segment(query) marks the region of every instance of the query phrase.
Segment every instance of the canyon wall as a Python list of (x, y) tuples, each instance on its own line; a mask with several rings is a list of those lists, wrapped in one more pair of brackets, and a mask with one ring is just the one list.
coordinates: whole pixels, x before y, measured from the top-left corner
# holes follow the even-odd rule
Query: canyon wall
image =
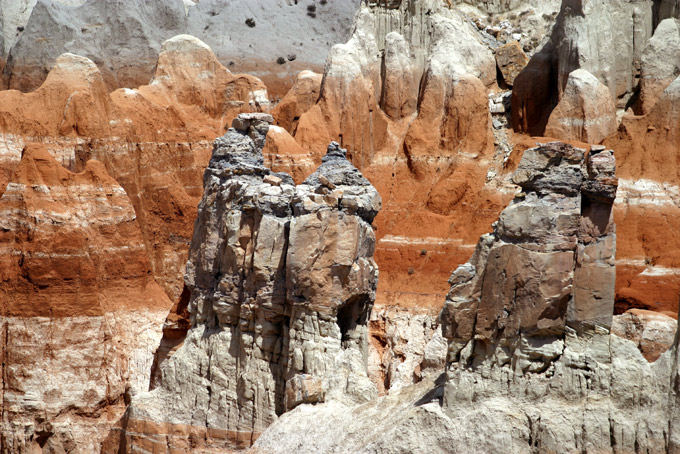
[[(147, 83), (162, 43), (175, 35), (187, 33), (200, 38), (213, 48), (220, 62), (232, 70), (253, 74), (265, 80), (272, 93), (281, 98), (290, 86), (295, 72), (305, 69), (321, 70), (329, 48), (347, 38), (359, 0), (336, 2), (301, 2), (290, 0), (260, 0), (243, 4), (224, 0), (119, 1), (97, 0), (18, 0), (2, 2), (0, 17), (4, 45), (0, 54), (4, 68), (3, 78), (5, 86), (25, 91), (38, 88), (59, 55), (68, 52), (88, 57), (97, 64), (109, 89), (133, 87)], [(261, 39), (269, 34), (277, 39)], [(46, 29), (50, 36), (46, 42)]]
[(12, 90), (0, 91), (0, 205), (2, 329), (2, 452), (85, 452), (204, 451), (246, 448), (260, 436), (255, 452), (341, 452), (348, 445), (360, 452), (498, 451), (503, 446), (517, 452), (666, 452), (676, 449), (675, 366), (678, 303), (677, 164), (679, 112), (678, 1), (459, 1), (247, 2), (121, 2), (37, 1), (0, 3), (4, 76)]
[(94, 452), (124, 411), (126, 390), (145, 390), (148, 385), (150, 370), (170, 300), (153, 278), (142, 235), (133, 207), (122, 187), (109, 175), (101, 162), (92, 160), (77, 174), (63, 168), (42, 144), (24, 147), (23, 155), (0, 200), (0, 236), (2, 244), (0, 282), (2, 341), (2, 419), (0, 429), (3, 452), (23, 452), (73, 450)]
[(43, 84), (34, 92), (0, 91), (1, 158), (3, 261), (0, 290), (2, 326), (2, 452), (33, 452), (39, 448), (54, 451), (97, 452), (119, 421), (132, 394), (147, 390), (168, 310), (181, 298), (182, 280), (197, 204), (202, 194), (201, 174), (210, 154), (209, 137), (214, 137), (239, 112), (259, 109), (268, 102), (265, 85), (252, 76), (233, 75), (217, 62), (210, 48), (193, 37), (179, 36), (164, 43), (151, 84), (137, 89), (122, 89), (109, 93), (97, 65), (86, 58), (71, 54), (61, 55)]

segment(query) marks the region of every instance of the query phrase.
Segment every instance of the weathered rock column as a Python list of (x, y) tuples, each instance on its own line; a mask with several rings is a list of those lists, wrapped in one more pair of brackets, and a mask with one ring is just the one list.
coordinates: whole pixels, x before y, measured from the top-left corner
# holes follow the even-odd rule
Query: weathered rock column
[(367, 322), (375, 299), (378, 271), (373, 256), (376, 237), (370, 224), (382, 205), (377, 191), (346, 158), (345, 151), (332, 142), (320, 168), (297, 188), (288, 174), (274, 173), (263, 166), (262, 150), (272, 117), (266, 114), (240, 114), (226, 134), (215, 141), (212, 158), (204, 176), (204, 192), (195, 226), (185, 278), (190, 300), (191, 327), (182, 346), (161, 365), (157, 388), (134, 398), (127, 414), (124, 442), (127, 452), (138, 449), (195, 448), (196, 443), (214, 448), (250, 445), (277, 416), (301, 403), (315, 403), (335, 399), (355, 404), (377, 396), (377, 392), (367, 373)]
[(371, 223), (381, 207), (381, 199), (376, 190), (346, 158), (346, 151), (332, 141), (319, 169), (298, 186), (294, 202), (294, 215), (290, 225), (290, 243), (288, 248), (286, 281), (291, 314), (289, 377), (286, 395), (287, 409), (309, 399), (299, 385), (308, 382), (302, 379), (311, 375), (318, 383), (315, 388), (324, 388), (335, 398), (349, 397), (353, 400), (361, 402), (377, 396), (376, 388), (367, 375), (367, 325), (375, 297), (378, 279), (378, 268), (374, 260), (375, 238)]
[[(577, 329), (602, 327), (609, 331), (613, 314), (615, 274), (614, 262), (615, 238), (612, 210), (617, 185), (613, 152), (606, 151), (587, 153), (565, 144), (553, 143), (526, 151), (513, 180), (523, 190), (501, 214), (493, 232), (482, 237), (471, 260), (457, 269), (449, 279), (452, 286), (442, 313), (444, 334), (450, 341), (450, 362), (469, 362), (474, 350), (484, 349), (491, 355), (496, 355), (500, 365), (511, 361), (520, 344), (539, 339), (543, 341), (562, 339), (568, 326)], [(522, 368), (544, 367), (545, 352), (537, 352)]]

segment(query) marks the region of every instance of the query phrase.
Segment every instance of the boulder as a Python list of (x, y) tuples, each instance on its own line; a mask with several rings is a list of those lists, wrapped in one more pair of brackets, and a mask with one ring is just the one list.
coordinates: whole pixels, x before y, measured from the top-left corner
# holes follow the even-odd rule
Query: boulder
[(623, 338), (629, 339), (637, 344), (644, 357), (651, 362), (655, 361), (665, 352), (673, 346), (677, 328), (677, 320), (672, 317), (667, 316), (657, 312), (636, 309), (632, 309), (622, 314), (613, 317), (612, 333)]
[(512, 87), (515, 79), (528, 63), (529, 59), (520, 46), (519, 42), (514, 41), (497, 48), (494, 52), (497, 66), (503, 76), (503, 80), (508, 86)]
[(606, 86), (586, 70), (580, 69), (572, 72), (569, 76), (566, 87), (559, 102), (550, 115), (544, 135), (567, 141), (579, 141), (589, 143), (599, 143), (617, 130), (616, 106)]

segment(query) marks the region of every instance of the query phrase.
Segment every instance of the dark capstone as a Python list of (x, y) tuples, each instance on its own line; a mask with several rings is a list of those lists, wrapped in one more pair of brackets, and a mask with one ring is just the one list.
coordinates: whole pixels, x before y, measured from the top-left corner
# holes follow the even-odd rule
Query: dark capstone
[(323, 175), (329, 182), (336, 186), (344, 185), (345, 186), (370, 186), (371, 184), (351, 162), (347, 160), (347, 151), (341, 147), (337, 142), (331, 142), (328, 147), (326, 155), (322, 159), (322, 163), (320, 167), (303, 182), (306, 184), (314, 187), (321, 186), (326, 186), (319, 180), (319, 176)]

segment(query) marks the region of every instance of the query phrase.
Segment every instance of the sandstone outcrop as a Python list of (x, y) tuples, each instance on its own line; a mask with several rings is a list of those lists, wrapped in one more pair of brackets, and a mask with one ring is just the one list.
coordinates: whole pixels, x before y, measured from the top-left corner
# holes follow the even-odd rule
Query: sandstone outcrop
[[(650, 366), (635, 349), (636, 345), (609, 334), (614, 304), (614, 261), (615, 239), (611, 212), (617, 186), (612, 152), (592, 150), (589, 154), (569, 146), (551, 144), (526, 152), (513, 178), (524, 191), (501, 215), (493, 234), (482, 238), (471, 261), (454, 272), (451, 291), (442, 314), (443, 333), (450, 341), (444, 404), (450, 416), (477, 404), (469, 418), (486, 417), (490, 427), (499, 427), (497, 440), (488, 443), (488, 452), (497, 452), (500, 439), (518, 451), (534, 449), (550, 452), (598, 452), (610, 450), (664, 452), (668, 449), (667, 428), (677, 410), (665, 394), (673, 391), (672, 375), (677, 374), (674, 348)], [(536, 265), (554, 253), (549, 266)], [(516, 254), (502, 254), (504, 248), (517, 248)], [(501, 282), (487, 277), (502, 275), (509, 277)], [(474, 388), (465, 384), (476, 382)]]
[(636, 89), (636, 78), (642, 53), (654, 29), (653, 1), (649, 0), (641, 1), (619, 0), (608, 2), (597, 0), (580, 0), (576, 1), (563, 1), (561, 9), (549, 40), (538, 53), (533, 56), (528, 66), (516, 80), (513, 92), (513, 125), (516, 130), (539, 136), (544, 134), (548, 119), (553, 109), (562, 98), (570, 75), (574, 70), (583, 69), (592, 74), (609, 89), (612, 98), (624, 107)]
[[(493, 232), (482, 237), (470, 261), (457, 269), (448, 280), (452, 285), (441, 316), (443, 331), (449, 342), (449, 360), (466, 364), (473, 351), (487, 351), (489, 355), (499, 354), (499, 366), (507, 365), (520, 345), (544, 344), (563, 337), (567, 328), (579, 331), (601, 327), (609, 329), (614, 310), (615, 254), (616, 240), (612, 212), (617, 184), (613, 151), (606, 151), (586, 156), (584, 151), (567, 145), (554, 143), (526, 151), (512, 180), (524, 190), (501, 214)], [(546, 361), (541, 351), (529, 352), (513, 366), (524, 371), (543, 368)]]
[(375, 238), (371, 223), (381, 207), (380, 195), (349, 161), (337, 143), (331, 143), (320, 167), (298, 187), (287, 174), (275, 173), (263, 166), (262, 150), (272, 117), (265, 114), (242, 114), (234, 120), (232, 129), (215, 141), (212, 157), (204, 177), (205, 189), (194, 231), (185, 280), (190, 294), (188, 305), (192, 325), (179, 349), (161, 365), (157, 389), (134, 397), (125, 421), (122, 447), (129, 452), (140, 450), (188, 449), (191, 442), (183, 426), (209, 440), (212, 446), (230, 447), (252, 443), (263, 430), (281, 414), (301, 404), (336, 400), (362, 403), (378, 394), (367, 373), (368, 322), (375, 297), (378, 273), (373, 257)]
[(300, 117), (312, 107), (316, 103), (318, 99), (322, 81), (322, 75), (308, 70), (304, 70), (297, 74), (294, 84), (286, 94), (276, 105), (272, 111), (272, 115), (276, 120), (277, 125), (285, 129), (293, 135)]
[[(622, 179), (615, 210), (619, 231), (619, 257), (617, 261), (617, 314), (632, 308), (655, 310), (675, 317), (677, 313), (677, 295), (680, 290), (680, 278), (676, 239), (673, 233), (662, 235), (658, 232), (674, 232), (674, 214), (677, 210), (676, 195), (676, 166), (666, 159), (676, 153), (678, 143), (676, 131), (678, 105), (674, 81), (677, 77), (677, 2), (609, 2), (584, 1), (580, 2), (564, 2), (550, 41), (531, 61), (517, 79), (513, 90), (512, 117), (515, 130), (537, 135), (547, 135), (565, 139), (599, 142), (606, 136), (605, 145), (618, 151), (619, 175)], [(569, 75), (576, 68), (587, 71), (610, 89), (611, 101), (604, 101), (604, 89), (599, 88), (600, 94), (589, 99), (600, 99), (591, 110), (591, 118), (603, 120), (610, 125), (594, 135), (577, 134), (574, 128), (555, 127), (558, 118), (564, 118), (563, 107), (573, 105), (567, 93)], [(611, 102), (616, 104), (619, 129), (614, 131)]]
[[(293, 136), (303, 149), (313, 152), (334, 139), (347, 148), (351, 161), (373, 182), (383, 197), (385, 207), (376, 220), (378, 239), (376, 259), (382, 265), (378, 300), (382, 304), (436, 307), (446, 291), (444, 270), (449, 269), (465, 260), (475, 239), (494, 219), (509, 195), (486, 186), (488, 171), (495, 165), (497, 173), (505, 173), (501, 157), (495, 162), (495, 156), (487, 91), (496, 84), (496, 60), (477, 28), (456, 8), (449, 8), (444, 1), (430, 0), (421, 2), (367, 2), (357, 14), (355, 30), (349, 41), (331, 49), (318, 102), (300, 117)], [(474, 214), (467, 210), (468, 205), (479, 207)]]
[(550, 115), (545, 132), (545, 136), (589, 143), (599, 143), (617, 130), (616, 106), (606, 86), (586, 70), (579, 69), (572, 72), (569, 76), (562, 97)]
[[(173, 301), (181, 307), (182, 279), (198, 201), (202, 195), (201, 174), (210, 157), (210, 138), (222, 133), (224, 125), (240, 112), (265, 108), (269, 100), (264, 85), (252, 76), (234, 75), (220, 65), (208, 47), (193, 37), (179, 36), (165, 42), (151, 84), (137, 89), (121, 89), (109, 94), (99, 68), (89, 59), (71, 54), (61, 55), (42, 86), (32, 93), (0, 91), (0, 179), (2, 202), (11, 206), (3, 220), (11, 224), (4, 230), (7, 265), (2, 279), (3, 352), (6, 356), (2, 435), (14, 453), (40, 446), (54, 450), (82, 448), (82, 452), (95, 452), (113, 442), (107, 436), (125, 410), (125, 394), (147, 391), (164, 320)], [(174, 327), (181, 336), (182, 317), (166, 321), (165, 335)], [(39, 155), (25, 147), (33, 141), (43, 143)]]
[[(331, 43), (343, 40), (355, 2), (229, 1), (140, 2), (19, 1), (8, 6), (0, 0), (0, 19), (36, 4), (31, 24), (8, 35), (8, 80), (25, 71), (29, 85), (48, 75), (34, 93), (0, 92), (0, 202), (13, 206), (4, 231), (7, 269), (0, 291), (12, 312), (3, 313), (3, 355), (2, 432), (12, 451), (95, 451), (223, 451), (250, 445), (263, 430), (255, 452), (301, 452), (603, 452), (671, 452), (680, 440), (675, 336), (680, 276), (678, 139), (677, 0), (564, 0), (559, 17), (556, 0), (364, 1), (349, 41), (332, 49), (323, 76), (300, 68), (317, 70)], [(573, 142), (604, 143), (585, 152), (564, 144), (534, 145), (551, 140), (522, 134), (539, 133)], [(100, 231), (90, 231), (106, 210), (124, 213)], [(448, 290), (450, 300), (442, 318), (450, 347), (435, 319)], [(149, 84), (108, 92), (125, 78)], [(49, 204), (54, 224), (34, 228)], [(237, 67), (267, 78), (270, 90), (256, 77), (231, 73)], [(612, 148), (616, 151), (620, 181), (615, 195)], [(293, 87), (267, 115), (236, 115), (269, 110), (292, 82)], [(207, 39), (217, 52), (190, 35), (171, 36), (188, 30)], [(212, 139), (233, 122), (234, 128), (216, 142), (211, 162)], [(455, 272), (449, 289), (448, 273), (475, 252), (473, 259)], [(513, 197), (491, 232), (477, 241)], [(507, 128), (512, 116), (522, 121), (516, 132)], [(116, 31), (109, 43), (93, 34)], [(45, 62), (59, 55), (49, 75)], [(618, 228), (614, 241), (611, 203)], [(555, 19), (556, 28), (538, 54)], [(533, 60), (517, 78), (528, 54)], [(53, 34), (49, 27), (72, 21)], [(184, 269), (195, 225), (192, 253)], [(378, 213), (378, 191), (385, 207)]]
[[(256, 5), (242, 5), (226, 0), (204, 0), (193, 3), (180, 0), (111, 2), (104, 0), (16, 0), (2, 3), (4, 54), (8, 62), (4, 72), (5, 84), (23, 91), (37, 88), (42, 82), (58, 56), (66, 51), (87, 57), (96, 62), (109, 88), (135, 87), (148, 81), (162, 43), (173, 36), (188, 33), (201, 39), (213, 48), (222, 64), (234, 69), (264, 77), (273, 95), (282, 96), (292, 84), (294, 73), (307, 68), (321, 71), (329, 48), (334, 44), (346, 40), (359, 0), (308, 3), (262, 0)], [(47, 30), (49, 46), (42, 45)], [(276, 39), (262, 39), (263, 36), (276, 36)]]
[[(524, 189), (502, 214), (492, 234), (482, 236), (472, 260), (458, 268), (451, 277), (451, 289), (442, 317), (443, 332), (450, 342), (445, 376), (434, 382), (428, 379), (365, 405), (351, 407), (335, 401), (314, 406), (304, 405), (282, 416), (256, 441), (255, 452), (341, 452), (350, 445), (354, 452), (614, 452), (673, 452), (677, 435), (676, 408), (677, 341), (653, 363), (646, 361), (635, 342), (610, 334), (614, 301), (614, 234), (612, 207), (616, 191), (613, 153), (607, 150), (586, 152), (565, 144), (552, 143), (526, 151), (513, 179)], [(502, 252), (511, 248), (515, 254)]]
[(72, 173), (62, 167), (43, 145), (26, 145), (20, 162), (0, 200), (0, 308), (2, 379), (0, 434), (3, 452), (28, 453), (43, 449), (50, 452), (95, 452), (124, 411), (126, 389), (141, 391), (147, 387), (155, 349), (161, 336), (160, 327), (171, 303), (150, 273), (151, 268), (133, 208), (122, 187), (109, 176), (101, 163), (91, 160), (80, 173)]

